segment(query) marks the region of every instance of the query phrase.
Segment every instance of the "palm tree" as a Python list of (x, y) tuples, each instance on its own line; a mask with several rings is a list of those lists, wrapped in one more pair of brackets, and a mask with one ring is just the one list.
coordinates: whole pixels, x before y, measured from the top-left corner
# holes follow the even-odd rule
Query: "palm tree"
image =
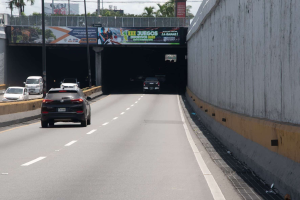
[(189, 17), (190, 19), (194, 18), (194, 16), (191, 12), (192, 6), (191, 5), (187, 5), (186, 8), (186, 17)]
[(163, 4), (164, 5), (157, 4), (159, 8), (160, 9), (156, 12), (157, 14), (157, 16), (162, 17), (174, 17), (175, 13), (174, 14), (175, 4), (175, 0), (169, 0), (169, 1)]
[[(12, 14), (13, 8), (14, 6), (18, 8), (19, 10), (19, 15), (20, 17), (22, 12), (23, 13), (25, 9), (25, 6), (26, 4), (24, 0), (12, 0), (8, 2), (9, 6), (9, 7), (11, 10), (11, 16)], [(31, 5), (33, 5), (35, 1), (36, 0), (27, 0), (28, 3), (29, 1)]]
[(144, 10), (145, 11), (142, 15), (142, 16), (147, 17), (154, 17), (155, 12), (154, 11), (155, 8), (151, 6), (149, 7), (145, 7)]

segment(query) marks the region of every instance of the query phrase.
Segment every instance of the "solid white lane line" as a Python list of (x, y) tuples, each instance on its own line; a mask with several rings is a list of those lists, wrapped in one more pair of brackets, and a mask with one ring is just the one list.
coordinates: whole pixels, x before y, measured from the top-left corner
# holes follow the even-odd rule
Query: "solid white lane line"
[(193, 139), (185, 121), (184, 114), (183, 116), (182, 108), (180, 102), (179, 96), (177, 96), (179, 109), (181, 118), (183, 122), (183, 126), (188, 140), (198, 164), (204, 176), (212, 194), (214, 200), (226, 200), (223, 194), (213, 176), (208, 168), (199, 151)]
[(73, 141), (72, 141), (66, 144), (65, 146), (70, 146), (78, 141), (75, 140)]
[(125, 109), (127, 110), (131, 109), (129, 108)]
[(114, 120), (119, 119), (117, 118), (119, 117), (115, 117), (115, 118), (112, 119)]
[(23, 164), (20, 166), (28, 166), (32, 164), (42, 160), (46, 158), (47, 157), (39, 157), (29, 162)]
[(105, 122), (107, 123), (101, 124), (104, 126), (108, 124), (109, 124), (109, 122)]
[(96, 129), (94, 129), (89, 132), (85, 134), (89, 134), (88, 135), (93, 133), (94, 132), (98, 130)]
[(122, 113), (119, 114), (122, 115), (126, 112), (122, 112)]

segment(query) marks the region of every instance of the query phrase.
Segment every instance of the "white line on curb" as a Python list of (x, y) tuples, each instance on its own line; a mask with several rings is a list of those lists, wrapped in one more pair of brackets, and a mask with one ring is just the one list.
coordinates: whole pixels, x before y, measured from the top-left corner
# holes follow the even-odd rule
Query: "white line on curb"
[(72, 141), (66, 144), (65, 146), (70, 146), (78, 141), (75, 140), (73, 141)]
[(211, 192), (214, 199), (215, 200), (226, 200), (222, 192), (219, 187), (214, 178), (203, 159), (196, 145), (186, 124), (179, 98), (179, 96), (177, 96), (179, 109), (182, 121), (183, 121), (183, 125), (187, 138), (192, 149), (195, 157), (202, 172), (210, 189)]
[(115, 117), (115, 118), (112, 119), (114, 120), (119, 119), (117, 118), (119, 117)]
[(39, 157), (31, 161), (21, 165), (22, 166), (28, 166), (39, 161), (44, 159), (45, 158), (47, 157)]
[(108, 124), (109, 124), (109, 122), (105, 122), (107, 123), (101, 124), (104, 126)]
[(88, 135), (93, 133), (94, 132), (98, 130), (96, 129), (94, 129), (89, 132), (85, 134), (89, 134)]
[(126, 112), (123, 112), (119, 115), (122, 115)]

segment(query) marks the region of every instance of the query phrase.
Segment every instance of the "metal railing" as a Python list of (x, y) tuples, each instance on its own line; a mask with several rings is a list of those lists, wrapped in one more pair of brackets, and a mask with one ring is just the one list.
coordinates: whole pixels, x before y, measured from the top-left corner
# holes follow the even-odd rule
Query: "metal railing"
[[(140, 17), (142, 18), (136, 17), (98, 17), (87, 17), (88, 26), (92, 26), (94, 24), (102, 24), (103, 27), (188, 27), (190, 24), (190, 18), (150, 18)], [(81, 27), (85, 26), (85, 21), (84, 16), (45, 16), (45, 26), (64, 26), (77, 27)], [(23, 16), (17, 17), (11, 16), (9, 22), (11, 23), (8, 25), (27, 26), (42, 26), (42, 16)]]

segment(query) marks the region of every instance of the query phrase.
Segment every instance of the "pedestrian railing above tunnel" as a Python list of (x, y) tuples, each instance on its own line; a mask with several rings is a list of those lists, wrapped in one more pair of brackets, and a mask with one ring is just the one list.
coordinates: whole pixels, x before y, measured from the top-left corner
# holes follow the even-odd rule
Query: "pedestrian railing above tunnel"
[[(159, 18), (149, 17), (151, 18), (143, 17), (100, 17), (92, 16), (87, 18), (88, 26), (93, 26), (93, 24), (100, 24), (104, 27), (188, 27), (190, 24), (190, 18)], [(45, 16), (45, 26), (59, 26), (80, 27), (85, 27), (85, 20), (84, 16)], [(17, 16), (19, 17), (11, 16), (8, 25), (27, 26), (42, 26), (42, 16), (37, 15), (35, 16)]]

